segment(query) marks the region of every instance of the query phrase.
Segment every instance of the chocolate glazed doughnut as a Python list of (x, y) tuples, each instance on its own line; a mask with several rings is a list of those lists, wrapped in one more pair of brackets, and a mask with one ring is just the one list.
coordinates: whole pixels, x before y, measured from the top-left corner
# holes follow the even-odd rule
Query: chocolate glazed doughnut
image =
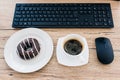
[(19, 43), (17, 47), (17, 53), (22, 59), (26, 60), (31, 59), (38, 55), (40, 51), (40, 45), (38, 41), (36, 39), (32, 38), (28, 38), (24, 40)]

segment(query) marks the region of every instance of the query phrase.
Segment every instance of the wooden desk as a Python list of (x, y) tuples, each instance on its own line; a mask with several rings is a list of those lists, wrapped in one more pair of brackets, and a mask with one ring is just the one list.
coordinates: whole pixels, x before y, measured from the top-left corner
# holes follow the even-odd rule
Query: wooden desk
[[(107, 0), (58, 0), (60, 1), (56, 0), (0, 0), (0, 80), (120, 80), (120, 3), (119, 1)], [(35, 2), (42, 3), (48, 3), (46, 2), (52, 3), (50, 2), (59, 3), (82, 3), (80, 2), (92, 3), (96, 2), (101, 3), (107, 2), (111, 3), (112, 11), (113, 15), (114, 25), (115, 25), (113, 29), (84, 29), (80, 28), (74, 29), (43, 29), (41, 30), (45, 30), (52, 38), (54, 42), (54, 53), (52, 58), (48, 64), (45, 67), (38, 71), (33, 73), (27, 74), (21, 74), (16, 72), (9, 68), (4, 59), (3, 53), (4, 47), (5, 44), (9, 37), (17, 31), (19, 30), (13, 29), (12, 29), (11, 25), (12, 23), (13, 15), (16, 2), (26, 2), (26, 3), (30, 2), (37, 3)], [(90, 53), (89, 62), (87, 65), (79, 67), (66, 67), (59, 64), (58, 63), (56, 59), (56, 45), (58, 38), (66, 35), (72, 33), (74, 33), (79, 34), (85, 37), (86, 37), (89, 47)], [(110, 38), (111, 41), (113, 46), (115, 57), (114, 61), (112, 64), (108, 65), (104, 65), (99, 62), (96, 56), (95, 42), (94, 41), (96, 37), (99, 37), (102, 36)]]

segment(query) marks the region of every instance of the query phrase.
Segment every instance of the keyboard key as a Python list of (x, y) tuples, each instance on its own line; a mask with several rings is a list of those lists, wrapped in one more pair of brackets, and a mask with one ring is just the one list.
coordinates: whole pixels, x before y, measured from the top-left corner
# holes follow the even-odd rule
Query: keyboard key
[(17, 21), (15, 22), (19, 21), (19, 18), (15, 18), (14, 21)]
[(23, 22), (19, 22), (19, 25), (22, 26), (23, 24)]
[(18, 25), (18, 22), (16, 22), (12, 23), (16, 26)]

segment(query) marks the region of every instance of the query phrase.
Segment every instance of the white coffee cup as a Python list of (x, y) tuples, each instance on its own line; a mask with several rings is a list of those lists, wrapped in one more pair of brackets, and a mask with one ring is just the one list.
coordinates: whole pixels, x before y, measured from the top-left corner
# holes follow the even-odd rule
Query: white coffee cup
[[(85, 38), (77, 34), (70, 34), (64, 37), (59, 38), (57, 45), (56, 53), (57, 57), (58, 63), (66, 66), (79, 66), (84, 65), (88, 63), (89, 55), (89, 51), (87, 42)], [(79, 54), (75, 55), (72, 55), (66, 52), (64, 48), (65, 43), (70, 40), (74, 40), (79, 41), (79, 42), (82, 46), (82, 50)]]

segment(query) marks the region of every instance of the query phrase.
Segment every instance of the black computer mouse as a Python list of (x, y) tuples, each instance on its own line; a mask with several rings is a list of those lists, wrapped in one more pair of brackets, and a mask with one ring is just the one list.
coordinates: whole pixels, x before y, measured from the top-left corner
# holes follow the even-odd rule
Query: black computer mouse
[(96, 38), (95, 41), (96, 45), (97, 55), (99, 61), (104, 64), (109, 64), (114, 60), (114, 56), (113, 49), (111, 43), (109, 39), (104, 37), (98, 37), (100, 38)]

